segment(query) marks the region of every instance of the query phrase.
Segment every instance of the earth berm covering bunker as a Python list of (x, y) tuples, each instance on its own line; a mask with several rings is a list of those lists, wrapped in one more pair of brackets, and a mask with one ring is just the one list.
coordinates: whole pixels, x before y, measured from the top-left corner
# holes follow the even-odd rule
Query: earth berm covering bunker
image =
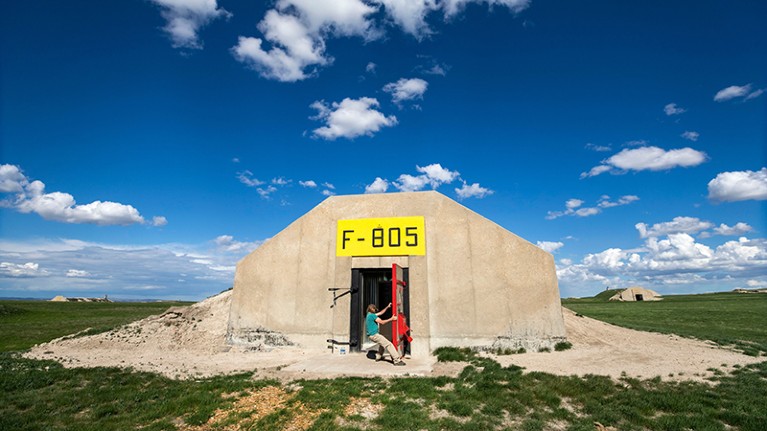
[[(104, 333), (86, 336), (67, 336), (34, 347), (23, 355), (29, 358), (57, 360), (67, 367), (90, 367), (111, 366), (158, 373), (173, 378), (183, 379), (253, 371), (257, 377), (268, 377), (288, 381), (296, 379), (331, 378), (342, 376), (416, 376), (457, 375), (462, 369), (461, 363), (439, 363), (434, 356), (410, 358), (405, 367), (395, 367), (389, 362), (375, 362), (363, 354), (340, 355), (329, 350), (305, 349), (300, 346), (278, 346), (256, 350), (227, 344), (226, 337), (232, 291), (227, 291), (187, 307), (174, 307), (162, 314), (148, 317)], [(714, 374), (711, 370), (731, 371), (733, 367), (764, 361), (764, 357), (752, 357), (720, 347), (713, 343), (671, 335), (631, 330), (581, 316), (563, 307), (563, 316), (571, 349), (559, 352), (532, 352), (510, 355), (488, 355), (504, 366), (512, 364), (524, 367), (528, 371), (538, 371), (561, 375), (606, 375), (616, 379), (622, 376), (649, 378), (659, 376), (665, 380), (702, 380)]]

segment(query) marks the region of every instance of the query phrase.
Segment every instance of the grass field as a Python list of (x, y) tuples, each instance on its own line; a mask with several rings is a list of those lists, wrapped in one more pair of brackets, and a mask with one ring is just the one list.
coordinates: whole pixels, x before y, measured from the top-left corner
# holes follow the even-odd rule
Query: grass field
[[(222, 430), (227, 429), (260, 430), (304, 429), (317, 430), (595, 430), (595, 422), (616, 430), (766, 430), (767, 421), (767, 362), (741, 368), (731, 375), (715, 372), (715, 385), (697, 382), (672, 382), (624, 378), (617, 382), (602, 376), (564, 377), (535, 372), (526, 373), (517, 366), (501, 367), (497, 362), (475, 355), (472, 351), (449, 348), (436, 352), (441, 361), (465, 361), (469, 364), (458, 377), (374, 379), (348, 378), (297, 381), (289, 384), (253, 379), (249, 374), (185, 381), (170, 380), (155, 374), (110, 368), (66, 369), (54, 362), (27, 360), (12, 352), (0, 353), (0, 430)], [(761, 343), (761, 333), (745, 330), (755, 325), (764, 326), (764, 316), (748, 311), (761, 306), (759, 301), (719, 298), (688, 303), (684, 299), (665, 303), (677, 305), (677, 313), (694, 320), (706, 314), (717, 321), (722, 310), (744, 310), (739, 324), (727, 324), (728, 339)], [(636, 312), (625, 304), (567, 300), (568, 307), (583, 307), (582, 313), (613, 313), (613, 319), (626, 318), (653, 330), (674, 332), (674, 324), (684, 333), (692, 324), (680, 315), (670, 322), (659, 321), (661, 314)], [(117, 304), (117, 310), (94, 308), (86, 310), (89, 319), (120, 314), (132, 304)], [(18, 313), (0, 314), (0, 343), (7, 346), (5, 324)], [(48, 316), (38, 316), (48, 324), (56, 321)], [(14, 337), (25, 338), (23, 326)], [(698, 309), (692, 315), (683, 310)], [(737, 328), (744, 328), (742, 337)]]
[(192, 303), (168, 302), (123, 302), (99, 303), (32, 301), (0, 300), (0, 352), (25, 350), (36, 344), (89, 329), (87, 333), (97, 333), (161, 312), (174, 305), (188, 305)]
[(593, 298), (575, 299), (566, 299), (562, 301), (563, 305), (580, 314), (621, 326), (640, 330), (674, 334), (714, 341), (723, 345), (734, 345), (748, 354), (755, 355), (760, 351), (767, 354), (767, 294), (716, 293), (712, 294), (667, 296), (663, 301), (646, 302), (611, 302), (606, 300), (616, 291), (606, 291)]

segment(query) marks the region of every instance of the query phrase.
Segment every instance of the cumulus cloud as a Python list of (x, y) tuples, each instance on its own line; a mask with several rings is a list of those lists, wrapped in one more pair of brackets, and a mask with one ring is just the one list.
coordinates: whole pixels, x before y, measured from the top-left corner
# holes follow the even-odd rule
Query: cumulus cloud
[(417, 165), (416, 169), (419, 173), (418, 175), (402, 174), (394, 181), (390, 181), (384, 178), (378, 177), (370, 184), (365, 187), (365, 193), (385, 193), (391, 185), (400, 192), (409, 192), (420, 191), (428, 187), (432, 189), (436, 189), (443, 185), (452, 183), (458, 180), (462, 180), (463, 186), (454, 190), (459, 199), (463, 199), (472, 197), (479, 198), (483, 198), (494, 193), (492, 190), (483, 187), (476, 183), (470, 185), (465, 181), (461, 179), (459, 171), (452, 171), (438, 163), (421, 167)]
[(379, 177), (375, 177), (377, 178), (370, 184), (365, 187), (365, 193), (368, 194), (384, 193), (388, 190), (389, 186), (389, 182), (386, 180)]
[(694, 142), (698, 140), (700, 136), (699, 132), (693, 131), (686, 131), (681, 134), (683, 138)]
[(557, 250), (564, 246), (564, 243), (560, 242), (542, 241), (538, 241), (537, 246), (546, 251), (550, 253), (554, 253)]
[(8, 262), (0, 262), (0, 277), (4, 276), (17, 277), (29, 277), (44, 276), (48, 274), (44, 270), (40, 270), (38, 263), (30, 262), (19, 264)]
[(416, 170), (422, 174), (415, 176), (407, 174), (402, 174), (393, 184), (397, 189), (404, 192), (417, 191), (424, 189), (428, 184), (433, 190), (444, 184), (449, 184), (459, 177), (460, 173), (456, 171), (451, 171), (437, 163), (425, 166), (425, 167), (416, 166)]
[(228, 18), (232, 15), (222, 8), (218, 7), (216, 0), (149, 0), (162, 8), (161, 14), (167, 23), (164, 29), (171, 38), (174, 48), (202, 49), (198, 36), (199, 29), (218, 17)]
[(306, 180), (308, 181), (299, 181), (299, 183), (302, 187), (311, 188), (317, 188), (317, 184), (315, 181), (311, 180)]
[(639, 197), (634, 195), (626, 195), (621, 197), (615, 201), (611, 201), (609, 195), (602, 195), (598, 201), (596, 207), (583, 207), (584, 201), (579, 199), (570, 199), (565, 202), (565, 211), (549, 211), (545, 219), (552, 220), (564, 216), (569, 216), (586, 217), (596, 215), (601, 213), (603, 209), (626, 205), (639, 200)]
[(479, 185), (479, 183), (474, 183), (470, 185), (466, 182), (464, 180), (461, 188), (456, 188), (455, 191), (459, 199), (461, 200), (473, 197), (481, 199), (494, 193), (495, 192)]
[(664, 111), (667, 116), (669, 116), (678, 115), (683, 113), (686, 112), (686, 109), (680, 107), (675, 103), (670, 103), (666, 105), (665, 104)]
[(419, 78), (401, 78), (398, 81), (386, 84), (383, 88), (384, 91), (392, 95), (392, 99), (395, 104), (399, 105), (404, 101), (408, 101), (418, 99), (422, 99), (424, 94), (428, 87), (427, 81)]
[(712, 232), (705, 232), (701, 233), (700, 238), (707, 238), (715, 235), (728, 236), (740, 236), (753, 231), (755, 229), (746, 223), (738, 222), (733, 226), (729, 226), (723, 223), (718, 226), (719, 227), (714, 228)]
[(162, 216), (154, 216), (152, 220), (152, 225), (156, 227), (160, 227), (165, 226), (168, 224), (167, 218)]
[(672, 221), (668, 222), (657, 223), (650, 226), (644, 223), (638, 223), (634, 226), (639, 232), (641, 238), (658, 237), (677, 233), (696, 234), (711, 228), (715, 225), (710, 222), (701, 220), (694, 217), (683, 217), (675, 217)]
[[(333, 58), (326, 53), (327, 41), (332, 38), (345, 37), (360, 37), (368, 41), (382, 38), (386, 25), (392, 25), (420, 40), (433, 34), (426, 20), (431, 13), (441, 11), (445, 18), (452, 18), (461, 12), (467, 3), (484, 3), (490, 6), (504, 6), (517, 13), (528, 7), (530, 0), (282, 0), (278, 0), (273, 8), (267, 12), (257, 27), (263, 37), (240, 36), (237, 45), (232, 48), (232, 53), (236, 59), (257, 71), (265, 78), (286, 82), (300, 81), (315, 75), (320, 67), (332, 64)], [(435, 73), (444, 74), (445, 68), (432, 68)], [(368, 72), (375, 68), (367, 67)]]
[(643, 247), (633, 250), (625, 250), (618, 248), (610, 248), (598, 253), (587, 254), (579, 263), (563, 264), (556, 270), (561, 283), (565, 284), (594, 283), (609, 284), (622, 283), (627, 285), (636, 283), (661, 285), (693, 283), (712, 281), (719, 283), (723, 280), (749, 279), (756, 274), (763, 274), (767, 267), (767, 241), (763, 239), (749, 239), (744, 236), (714, 248), (701, 243), (687, 233), (673, 233), (662, 239), (652, 236), (646, 238)]
[(706, 153), (689, 148), (676, 149), (667, 151), (657, 147), (651, 146), (632, 149), (625, 149), (605, 160), (599, 165), (581, 174), (581, 178), (593, 177), (606, 172), (621, 173), (628, 171), (640, 171), (649, 170), (653, 171), (668, 170), (677, 167), (690, 167), (699, 165), (707, 160)]
[[(360, 0), (278, 0), (274, 9), (269, 10), (258, 26), (265, 39), (239, 36), (237, 45), (231, 49), (236, 59), (248, 65), (259, 72), (265, 78), (286, 82), (292, 82), (305, 79), (313, 75), (316, 67), (328, 65), (333, 59), (325, 54), (326, 39), (330, 37), (347, 36), (360, 36), (367, 39), (373, 39), (379, 36), (368, 16), (377, 10), (373, 7)], [(270, 45), (265, 47), (265, 41)]]
[(76, 224), (119, 225), (144, 224), (145, 220), (134, 206), (108, 201), (95, 201), (88, 204), (78, 205), (72, 195), (64, 192), (56, 192), (46, 193), (44, 182), (37, 180), (31, 181), (26, 177), (18, 166), (5, 164), (0, 167), (0, 186), (3, 193), (17, 193), (12, 197), (8, 197), (0, 203), (0, 206), (13, 208), (22, 213), (35, 213), (47, 220)]
[(743, 222), (738, 222), (733, 227), (723, 223), (718, 226), (711, 222), (694, 217), (689, 217), (679, 216), (668, 222), (663, 222), (650, 225), (643, 223), (637, 223), (635, 226), (639, 233), (641, 238), (659, 237), (673, 234), (682, 233), (690, 235), (699, 235), (700, 238), (708, 238), (719, 235), (722, 236), (739, 236), (753, 231), (753, 227)]
[(414, 36), (419, 39), (433, 33), (426, 22), (426, 18), (429, 13), (439, 8), (438, 0), (378, 0), (384, 7), (386, 13), (393, 23), (401, 28), (404, 32)]
[(371, 136), (384, 127), (391, 127), (397, 124), (397, 118), (392, 115), (387, 117), (377, 109), (380, 103), (374, 98), (363, 97), (359, 99), (344, 98), (340, 103), (333, 102), (330, 107), (323, 101), (316, 101), (310, 106), (318, 111), (317, 115), (310, 119), (325, 121), (326, 125), (313, 131), (314, 136), (329, 140), (334, 140), (340, 137), (350, 139), (364, 135)]
[(729, 202), (749, 200), (767, 200), (767, 168), (763, 168), (758, 171), (736, 171), (720, 173), (708, 183), (708, 198), (713, 201), (725, 202)]
[(718, 91), (714, 96), (714, 100), (718, 102), (722, 102), (736, 99), (749, 100), (759, 97), (764, 93), (764, 89), (759, 89), (752, 91), (752, 84), (750, 83), (743, 86), (735, 86), (737, 85), (730, 86)]

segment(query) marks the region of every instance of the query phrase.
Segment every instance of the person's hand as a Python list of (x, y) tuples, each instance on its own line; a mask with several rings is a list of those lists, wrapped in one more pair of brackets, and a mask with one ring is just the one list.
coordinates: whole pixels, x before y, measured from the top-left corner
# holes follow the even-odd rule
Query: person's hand
[(391, 301), (386, 307), (386, 308), (390, 308), (392, 304)]

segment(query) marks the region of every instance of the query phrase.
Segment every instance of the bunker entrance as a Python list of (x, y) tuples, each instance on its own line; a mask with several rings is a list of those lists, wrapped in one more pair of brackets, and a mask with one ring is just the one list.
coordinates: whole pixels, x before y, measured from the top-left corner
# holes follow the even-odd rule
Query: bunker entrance
[[(377, 268), (373, 269), (352, 269), (352, 276), (350, 318), (350, 351), (361, 351), (368, 346), (369, 341), (365, 332), (365, 325), (366, 309), (369, 304), (373, 304), (382, 309), (392, 302), (392, 268)], [(391, 341), (391, 322), (379, 327), (379, 332)], [(403, 294), (404, 312), (409, 317), (409, 289), (404, 289)], [(408, 268), (403, 268), (403, 277), (406, 284), (408, 281)], [(390, 309), (380, 317), (385, 320), (392, 316)]]

